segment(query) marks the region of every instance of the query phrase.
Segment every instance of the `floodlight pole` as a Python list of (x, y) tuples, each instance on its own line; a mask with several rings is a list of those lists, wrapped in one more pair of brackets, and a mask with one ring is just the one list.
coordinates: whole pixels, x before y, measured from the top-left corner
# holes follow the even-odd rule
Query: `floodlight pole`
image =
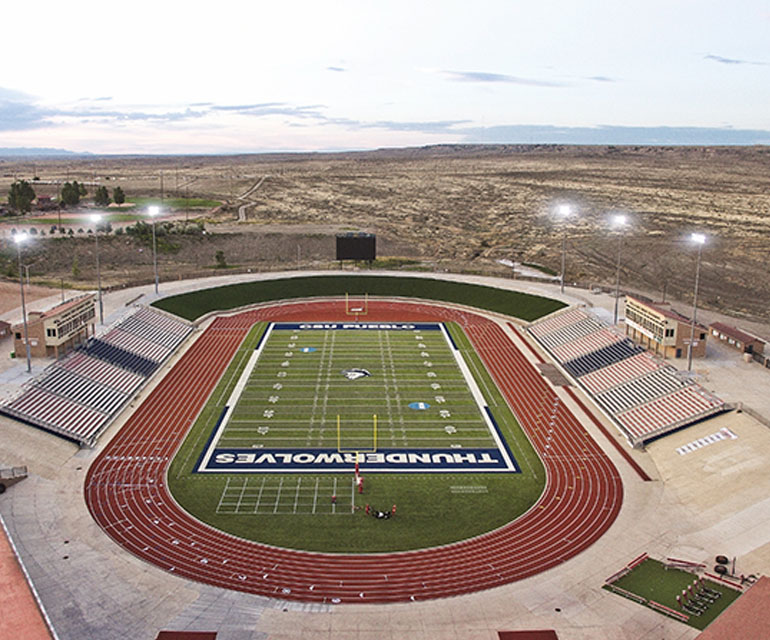
[(618, 236), (618, 245), (617, 256), (615, 292), (614, 315), (613, 325), (618, 325), (619, 305), (619, 295), (620, 273), (622, 243), (622, 234)]
[(27, 237), (23, 235), (16, 239), (18, 259), (19, 271), (20, 287), (22, 307), (23, 317), (23, 322), (24, 338), (26, 350), (27, 372), (31, 374), (31, 356), (28, 331), (28, 327), (26, 309), (22, 268), (21, 251), (21, 244)]
[(154, 282), (156, 296), (159, 291), (159, 282), (157, 262), (157, 253), (156, 234), (155, 217), (159, 212), (159, 208), (156, 206), (151, 206), (148, 210), (149, 214), (152, 219), (152, 230), (153, 252)]
[(619, 307), (619, 296), (620, 274), (622, 248), (623, 234), (622, 229), (625, 225), (627, 219), (625, 215), (619, 214), (614, 217), (613, 222), (614, 225), (621, 228), (618, 235), (617, 257), (616, 272), (615, 295), (614, 310), (614, 318), (613, 325), (618, 325)]
[[(566, 262), (566, 248), (567, 230), (565, 225), (563, 230), (562, 241), (561, 264), (560, 292), (564, 293)], [(564, 222), (572, 213), (572, 207), (568, 204), (561, 204), (556, 211), (556, 215)]]
[(99, 223), (101, 220), (101, 216), (97, 214), (93, 214), (92, 220), (95, 224), (94, 232), (96, 244), (96, 267), (97, 273), (98, 295), (99, 311), (100, 325), (104, 325), (103, 310), (103, 300), (101, 284), (100, 269), (99, 237)]
[(701, 235), (693, 234), (693, 239), (698, 245), (698, 251), (696, 269), (692, 315), (691, 322), (690, 340), (688, 347), (688, 371), (691, 371), (692, 366), (693, 348), (697, 310), (697, 304), (699, 288), (699, 282), (701, 262), (702, 249), (705, 238)]
[(566, 239), (567, 237), (566, 230), (564, 230), (562, 240), (561, 270), (560, 287), (560, 293), (564, 293), (565, 270), (566, 266)]

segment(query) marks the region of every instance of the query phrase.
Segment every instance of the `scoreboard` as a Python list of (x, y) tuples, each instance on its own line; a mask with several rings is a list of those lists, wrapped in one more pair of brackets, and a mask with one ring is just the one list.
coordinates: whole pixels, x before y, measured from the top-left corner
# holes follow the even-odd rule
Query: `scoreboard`
[(368, 233), (348, 233), (336, 236), (336, 260), (374, 261), (376, 257), (376, 235)]

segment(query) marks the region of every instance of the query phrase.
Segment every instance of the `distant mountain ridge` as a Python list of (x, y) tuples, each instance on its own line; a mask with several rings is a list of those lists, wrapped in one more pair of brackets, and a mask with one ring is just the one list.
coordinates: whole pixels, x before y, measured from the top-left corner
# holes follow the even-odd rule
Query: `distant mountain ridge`
[(87, 153), (76, 152), (64, 149), (50, 148), (9, 147), (0, 147), (0, 157), (23, 157), (46, 156), (88, 156), (93, 154)]

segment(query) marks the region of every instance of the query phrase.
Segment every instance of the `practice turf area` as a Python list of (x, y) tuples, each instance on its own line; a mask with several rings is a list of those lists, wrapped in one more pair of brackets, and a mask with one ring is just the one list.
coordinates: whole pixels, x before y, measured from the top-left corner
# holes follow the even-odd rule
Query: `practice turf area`
[(689, 572), (674, 568), (667, 569), (663, 562), (648, 558), (630, 572), (610, 585), (603, 588), (612, 591), (614, 586), (642, 597), (646, 600), (654, 601), (676, 611), (689, 615), (688, 625), (701, 630), (707, 626), (741, 595), (739, 591), (705, 579), (705, 587), (721, 595), (712, 602), (706, 602), (703, 606), (704, 610), (699, 616), (690, 614), (680, 608), (675, 597), (694, 582), (695, 575)]
[[(353, 466), (345, 473), (195, 473), (196, 466), (241, 374), (267, 326), (255, 326), (235, 356), (170, 467), (168, 484), (177, 501), (195, 516), (217, 528), (248, 539), (284, 547), (331, 552), (374, 552), (412, 549), (449, 543), (484, 533), (509, 522), (530, 508), (544, 488), (543, 466), (460, 328), (449, 324), (449, 329), (522, 473), (364, 473), (364, 495), (355, 492)], [(391, 331), (296, 331), (277, 329), (267, 341), (228, 424), (220, 436), (219, 445), (259, 450), (264, 448), (321, 449), (439, 448), (451, 451), (496, 445), (440, 331), (416, 333)], [(388, 512), (397, 504), (396, 516), (384, 521), (364, 515), (365, 506)], [(358, 366), (372, 375), (350, 381), (340, 372)], [(430, 403), (432, 411), (409, 408), (410, 403)], [(375, 446), (372, 415), (378, 415)], [(337, 432), (337, 415), (341, 415), (341, 430)]]

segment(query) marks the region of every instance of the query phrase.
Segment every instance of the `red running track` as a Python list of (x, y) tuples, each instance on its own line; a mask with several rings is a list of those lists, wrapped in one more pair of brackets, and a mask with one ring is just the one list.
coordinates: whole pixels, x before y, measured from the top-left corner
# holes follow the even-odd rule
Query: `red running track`
[(622, 482), (612, 463), (551, 388), (497, 323), (473, 313), (433, 305), (403, 302), (369, 301), (367, 321), (398, 322), (455, 321), (461, 324), (543, 460), (547, 475), (545, 490), (536, 504), (524, 515), (495, 531), (458, 543), (417, 551), (371, 555), (326, 554), (282, 549), (240, 539), (209, 527), (182, 510), (168, 493), (165, 480), (169, 463), (192, 423), (252, 325), (258, 321), (349, 321), (341, 301), (318, 301), (270, 306), (216, 319), (181, 358), (91, 465), (84, 485), (85, 499), (93, 518), (119, 545), (145, 560), (180, 576), (220, 587), (272, 597), (309, 602), (382, 603), (445, 597), (486, 589), (519, 580), (557, 566), (590, 546), (611, 526), (622, 504)]

